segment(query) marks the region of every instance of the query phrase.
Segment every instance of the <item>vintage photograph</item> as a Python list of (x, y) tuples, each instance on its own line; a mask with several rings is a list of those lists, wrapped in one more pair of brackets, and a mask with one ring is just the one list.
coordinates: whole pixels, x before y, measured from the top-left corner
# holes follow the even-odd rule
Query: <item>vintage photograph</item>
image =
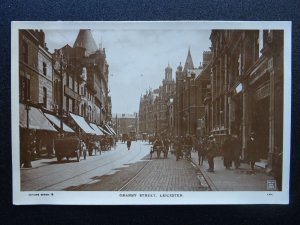
[(14, 204), (102, 204), (106, 205), (131, 204), (288, 204), (289, 198), (291, 75), (291, 22), (231, 22), (169, 21), (165, 22), (12, 22), (12, 139)]

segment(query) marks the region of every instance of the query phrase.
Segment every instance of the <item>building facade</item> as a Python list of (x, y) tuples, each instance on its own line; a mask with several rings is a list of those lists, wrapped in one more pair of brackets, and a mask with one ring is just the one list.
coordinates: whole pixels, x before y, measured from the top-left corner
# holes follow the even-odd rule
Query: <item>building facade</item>
[(210, 37), (213, 51), (211, 82), (211, 96), (207, 100), (208, 117), (207, 128), (211, 134), (214, 134), (221, 143), (225, 134), (237, 134), (239, 138), (242, 151), (242, 157), (247, 160), (247, 142), (250, 132), (255, 132), (257, 138), (259, 157), (264, 165), (271, 171), (275, 164), (281, 164), (278, 160), (282, 152), (283, 108), (283, 31), (277, 30), (213, 30)]
[(20, 30), (19, 33), (19, 81), (20, 87), (19, 86), (20, 99), (19, 97), (21, 103), (28, 101), (32, 104), (45, 109), (50, 110), (52, 106), (53, 100), (53, 91), (52, 85), (53, 79), (52, 60), (52, 56), (49, 52), (45, 42), (45, 33), (41, 30)]
[(175, 93), (175, 82), (172, 78), (172, 68), (168, 65), (165, 69), (165, 76), (162, 82), (162, 85), (156, 89), (147, 91), (145, 95), (142, 96), (140, 100), (139, 115), (139, 133), (155, 134), (158, 133), (166, 135), (171, 135), (174, 131), (174, 114), (173, 105)]
[[(66, 115), (70, 112), (74, 113), (83, 117), (88, 121), (93, 123), (100, 124), (111, 122), (111, 99), (108, 93), (108, 79), (109, 67), (107, 63), (105, 49), (98, 49), (90, 30), (80, 30), (73, 47), (67, 45), (55, 51), (53, 55), (54, 59), (54, 65), (55, 79), (54, 83), (55, 89), (55, 108), (59, 108), (61, 103), (63, 110)], [(61, 86), (61, 77), (63, 77), (63, 86)], [(61, 101), (61, 96), (63, 96), (63, 101)]]
[(138, 130), (138, 114), (136, 113), (132, 114), (114, 114), (112, 118), (112, 126), (116, 132), (118, 136), (122, 136), (124, 134), (137, 134)]
[(211, 53), (207, 51), (203, 53), (203, 64), (196, 68), (194, 66), (190, 51), (189, 49), (184, 68), (180, 64), (177, 69), (176, 74), (176, 86), (175, 111), (175, 132), (176, 136), (180, 136), (193, 135), (198, 136), (205, 131), (201, 121), (203, 121), (205, 116), (205, 112), (204, 99), (210, 87), (210, 61)]

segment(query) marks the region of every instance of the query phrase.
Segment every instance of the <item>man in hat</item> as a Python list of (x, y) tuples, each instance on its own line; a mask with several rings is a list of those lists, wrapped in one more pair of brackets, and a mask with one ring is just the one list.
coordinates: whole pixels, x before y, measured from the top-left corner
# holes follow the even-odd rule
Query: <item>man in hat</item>
[(253, 172), (254, 170), (254, 166), (256, 161), (258, 161), (257, 143), (255, 136), (255, 133), (252, 131), (250, 134), (249, 138), (247, 142), (247, 150), (250, 163), (250, 165)]
[(214, 172), (214, 157), (216, 156), (217, 152), (217, 145), (215, 139), (213, 135), (210, 135), (209, 137), (209, 141), (207, 149), (207, 154), (206, 154), (209, 166), (208, 172)]

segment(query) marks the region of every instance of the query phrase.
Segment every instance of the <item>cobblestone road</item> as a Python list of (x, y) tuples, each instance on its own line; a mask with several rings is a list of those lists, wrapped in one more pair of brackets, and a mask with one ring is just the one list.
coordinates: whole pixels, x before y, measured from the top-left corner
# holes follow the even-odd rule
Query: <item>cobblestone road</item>
[(193, 166), (191, 162), (183, 160), (176, 161), (174, 156), (170, 155), (168, 159), (154, 159), (148, 163), (140, 173), (125, 186), (122, 189), (122, 191), (205, 191), (210, 190), (200, 171), (199, 171), (197, 167)]

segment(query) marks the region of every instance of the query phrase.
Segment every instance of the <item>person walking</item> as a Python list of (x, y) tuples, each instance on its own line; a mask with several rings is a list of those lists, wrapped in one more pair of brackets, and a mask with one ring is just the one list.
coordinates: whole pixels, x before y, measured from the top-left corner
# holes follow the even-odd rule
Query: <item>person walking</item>
[(196, 142), (195, 150), (197, 151), (198, 155), (198, 164), (202, 166), (203, 165), (204, 157), (204, 144), (203, 139), (204, 138), (200, 137), (199, 138)]
[(240, 166), (241, 147), (237, 134), (233, 134), (232, 137), (232, 141), (231, 141), (233, 157), (234, 164), (236, 169), (238, 169)]
[(232, 161), (233, 155), (232, 137), (230, 134), (227, 134), (224, 142), (222, 147), (223, 159), (224, 167), (229, 170), (232, 165)]
[(189, 135), (187, 135), (185, 139), (185, 154), (186, 158), (191, 158), (191, 153), (193, 146), (193, 140), (191, 136)]
[(254, 172), (254, 167), (255, 163), (258, 159), (257, 144), (256, 138), (255, 137), (255, 133), (252, 131), (250, 134), (249, 138), (247, 142), (247, 150), (250, 164), (252, 172), (253, 170)]
[(168, 156), (168, 154), (170, 146), (170, 139), (167, 137), (165, 137), (163, 141), (164, 149), (164, 158), (167, 158)]
[(129, 136), (127, 139), (127, 146), (128, 150), (130, 150), (131, 144), (131, 138)]
[(180, 160), (179, 159), (182, 155), (182, 144), (180, 138), (177, 136), (174, 141), (173, 145), (173, 149), (175, 150), (176, 161)]
[(217, 152), (217, 145), (215, 139), (213, 135), (212, 134), (209, 138), (209, 141), (207, 150), (207, 154), (206, 154), (209, 166), (209, 170), (208, 168), (207, 172), (214, 172), (214, 157), (216, 156)]
[(160, 154), (162, 150), (163, 152), (164, 146), (164, 144), (161, 138), (160, 139), (159, 135), (153, 143), (153, 148), (157, 153), (157, 158), (160, 158)]
[(86, 160), (87, 150), (87, 148), (85, 143), (82, 139), (81, 142), (81, 150), (83, 154), (84, 160)]

